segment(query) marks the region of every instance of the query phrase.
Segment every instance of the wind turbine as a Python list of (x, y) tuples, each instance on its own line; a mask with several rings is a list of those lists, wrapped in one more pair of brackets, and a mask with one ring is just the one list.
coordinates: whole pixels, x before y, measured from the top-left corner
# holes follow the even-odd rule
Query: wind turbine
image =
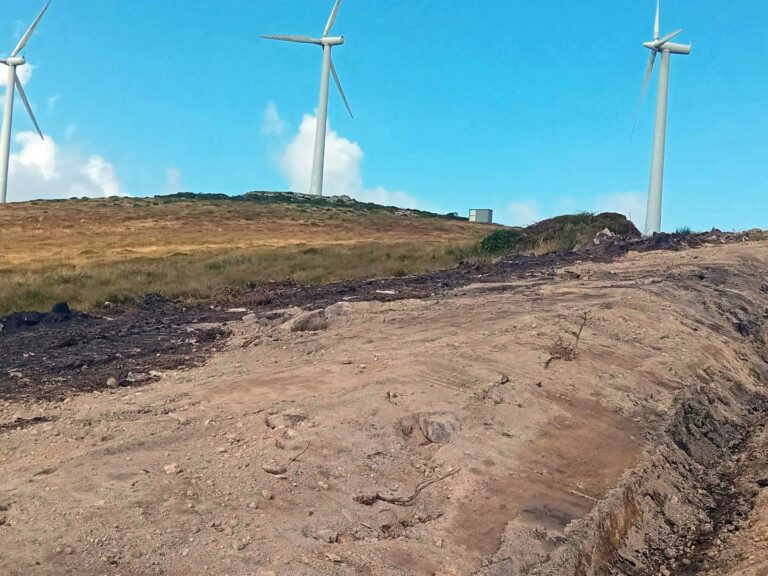
[(658, 94), (649, 188), (645, 235), (652, 235), (661, 231), (661, 216), (663, 185), (665, 152), (670, 66), (671, 54), (691, 55), (692, 46), (669, 42), (683, 32), (681, 28), (661, 38), (661, 19), (660, 0), (657, 0), (657, 5), (653, 40), (643, 44), (651, 53), (642, 88), (640, 100), (641, 106), (653, 71), (657, 54), (661, 53), (661, 60), (659, 76)]
[(344, 44), (344, 36), (329, 37), (330, 32), (336, 20), (342, 0), (336, 0), (335, 4), (321, 38), (313, 38), (305, 36), (283, 35), (261, 35), (263, 39), (293, 42), (317, 45), (323, 47), (323, 55), (315, 144), (310, 188), (309, 193), (313, 195), (322, 196), (323, 192), (324, 163), (327, 123), (329, 86), (329, 72), (333, 75), (336, 85), (349, 114), (353, 117), (352, 112), (342, 87), (331, 56), (332, 47)]
[(0, 204), (6, 202), (10, 152), (10, 147), (13, 109), (15, 90), (18, 92), (40, 137), (44, 139), (43, 134), (35, 117), (28, 99), (16, 72), (17, 68), (26, 64), (26, 59), (18, 54), (26, 45), (48, 8), (51, 0), (49, 0), (30, 26), (8, 58), (0, 60), (0, 64), (4, 64), (8, 68), (7, 73), (5, 100), (2, 128), (0, 132)]

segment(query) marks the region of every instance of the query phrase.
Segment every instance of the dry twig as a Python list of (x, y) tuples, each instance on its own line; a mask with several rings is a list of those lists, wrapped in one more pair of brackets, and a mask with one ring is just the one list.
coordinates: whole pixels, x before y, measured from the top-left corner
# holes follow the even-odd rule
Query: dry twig
[(373, 495), (363, 495), (355, 497), (355, 501), (364, 505), (371, 506), (377, 501), (381, 501), (400, 506), (410, 506), (424, 489), (459, 473), (461, 469), (456, 469), (446, 474), (439, 478), (424, 481), (417, 485), (412, 495), (405, 497), (391, 497), (377, 493)]
[(545, 362), (544, 367), (548, 368), (552, 362), (557, 360), (572, 361), (576, 359), (578, 346), (583, 331), (588, 321), (588, 312), (584, 312), (582, 316), (582, 322), (573, 344), (566, 343), (561, 336), (554, 342), (550, 349), (550, 358)]
[(288, 465), (293, 463), (300, 458), (303, 454), (307, 452), (310, 447), (311, 443), (312, 442), (308, 441), (307, 445), (303, 450), (293, 457), (288, 461)]

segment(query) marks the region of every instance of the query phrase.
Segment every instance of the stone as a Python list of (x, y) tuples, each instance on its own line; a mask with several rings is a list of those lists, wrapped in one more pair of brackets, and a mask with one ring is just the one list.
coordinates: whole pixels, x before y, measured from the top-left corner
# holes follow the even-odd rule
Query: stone
[(341, 563), (342, 561), (341, 557), (333, 553), (326, 553), (326, 557), (331, 561), (335, 563)]
[(313, 332), (325, 330), (328, 326), (328, 324), (324, 310), (318, 310), (301, 315), (293, 321), (290, 328), (291, 332)]
[(172, 463), (170, 464), (165, 466), (164, 469), (165, 473), (169, 475), (179, 474), (184, 470), (176, 463)]
[(298, 424), (307, 420), (308, 420), (308, 416), (303, 412), (296, 410), (288, 410), (281, 413), (269, 415), (266, 418), (266, 424), (270, 429), (283, 428), (293, 428)]
[(262, 495), (265, 500), (269, 501), (273, 500), (274, 496), (273, 492), (269, 490), (262, 490)]
[(456, 433), (460, 431), (461, 427), (461, 423), (456, 415), (447, 413), (422, 415), (419, 419), (419, 426), (424, 437), (430, 441), (437, 444), (446, 444), (450, 443)]
[(319, 541), (326, 543), (332, 543), (336, 542), (338, 535), (337, 533), (330, 530), (323, 529), (318, 531), (314, 534), (314, 538)]
[(246, 546), (245, 542), (239, 539), (235, 539), (232, 544), (233, 548), (237, 551), (242, 551)]
[(119, 382), (116, 378), (112, 377), (110, 377), (107, 381), (107, 387), (113, 389), (118, 388), (119, 386)]
[(287, 473), (287, 468), (283, 465), (275, 463), (266, 463), (262, 465), (262, 469), (266, 472), (273, 475), (281, 475)]

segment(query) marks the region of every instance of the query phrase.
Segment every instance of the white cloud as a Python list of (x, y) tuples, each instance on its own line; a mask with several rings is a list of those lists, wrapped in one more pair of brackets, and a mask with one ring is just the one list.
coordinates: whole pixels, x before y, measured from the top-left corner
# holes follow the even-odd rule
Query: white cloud
[(20, 152), (10, 155), (10, 173), (26, 171), (37, 174), (44, 180), (48, 182), (59, 177), (56, 158), (57, 148), (55, 142), (49, 137), (45, 140), (41, 139), (38, 134), (31, 132), (21, 132), (17, 134), (15, 140), (21, 147)]
[[(362, 175), (363, 151), (359, 144), (341, 136), (329, 126), (327, 131), (325, 157), (324, 184), (324, 195), (346, 195), (361, 201), (409, 208), (436, 209), (419, 202), (416, 198), (404, 191), (392, 191), (380, 186), (370, 188), (365, 186)], [(293, 191), (305, 193), (309, 190), (313, 160), (317, 117), (309, 114), (304, 116), (297, 133), (291, 138), (278, 157), (278, 165)], [(273, 125), (285, 126), (273, 103), (269, 103), (264, 120), (274, 112)]]
[(506, 208), (507, 220), (510, 225), (517, 226), (527, 226), (542, 220), (542, 216), (538, 205), (535, 201), (530, 200), (526, 201), (509, 203)]
[(262, 127), (262, 134), (277, 136), (282, 136), (287, 129), (287, 123), (280, 117), (276, 106), (274, 102), (270, 101), (268, 103), (263, 116)]
[(595, 203), (594, 210), (600, 212), (614, 212), (622, 214), (628, 218), (640, 229), (644, 228), (647, 205), (647, 198), (645, 194), (634, 192), (628, 192), (624, 193), (619, 193), (600, 195), (595, 199)]
[(81, 173), (88, 177), (91, 183), (94, 184), (104, 197), (117, 196), (122, 195), (121, 187), (115, 174), (114, 167), (101, 156), (91, 156), (81, 170)]
[(75, 152), (57, 144), (48, 134), (43, 142), (36, 133), (27, 131), (18, 133), (14, 138), (19, 150), (10, 156), (10, 166), (8, 200), (14, 202), (36, 199), (66, 198), (75, 196), (104, 197), (124, 194), (113, 166), (103, 157), (95, 155), (85, 158)]
[[(27, 65), (16, 67), (16, 73), (22, 85), (26, 86), (33, 74), (34, 66), (27, 64)], [(7, 79), (8, 75), (6, 66), (0, 65), (0, 87), (5, 87), (7, 83)]]
[(171, 194), (181, 192), (183, 187), (183, 179), (181, 171), (175, 166), (169, 166), (166, 173), (166, 191)]
[(60, 95), (55, 95), (46, 99), (46, 105), (47, 109), (49, 112), (53, 111), (57, 104), (59, 99), (60, 99)]

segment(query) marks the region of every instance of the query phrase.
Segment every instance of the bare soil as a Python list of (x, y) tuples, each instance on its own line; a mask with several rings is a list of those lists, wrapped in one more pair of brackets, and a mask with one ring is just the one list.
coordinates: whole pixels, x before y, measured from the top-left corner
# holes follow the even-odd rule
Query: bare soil
[[(417, 278), (334, 285), (317, 290), (289, 284), (270, 285), (195, 308), (158, 299), (138, 308), (111, 310), (109, 316), (78, 316), (0, 331), (0, 365), (3, 369), (0, 391), (0, 574), (292, 575), (301, 574), (439, 575), (765, 574), (768, 507), (765, 497), (766, 332), (768, 243), (714, 235), (710, 239), (654, 241), (667, 250), (641, 253), (647, 244), (601, 243), (586, 253), (502, 261)], [(586, 311), (588, 319), (573, 360), (551, 359), (553, 343), (574, 339)]]

